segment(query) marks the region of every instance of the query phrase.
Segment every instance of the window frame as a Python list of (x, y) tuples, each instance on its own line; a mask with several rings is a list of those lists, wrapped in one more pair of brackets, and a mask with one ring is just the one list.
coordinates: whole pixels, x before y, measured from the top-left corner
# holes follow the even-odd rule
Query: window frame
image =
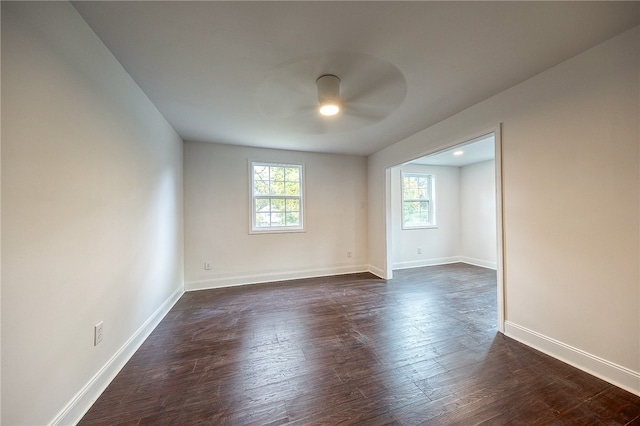
[[(401, 197), (401, 202), (400, 206), (401, 212), (401, 225), (403, 230), (423, 229), (437, 228), (436, 215), (436, 198), (435, 183), (436, 179), (435, 174), (431, 173), (417, 172), (409, 172), (401, 171), (400, 181)], [(405, 202), (422, 201), (428, 201), (429, 209), (428, 207), (429, 222), (420, 222), (412, 224), (405, 223)], [(427, 178), (428, 182), (428, 187), (426, 193), (428, 194), (428, 198), (422, 199), (412, 199), (414, 198), (405, 199), (405, 187), (404, 183), (405, 177), (420, 177)]]
[[(250, 215), (249, 234), (295, 233), (306, 232), (305, 222), (305, 167), (304, 163), (296, 162), (279, 162), (267, 161), (249, 160), (248, 164), (249, 174)], [(254, 174), (255, 166), (282, 167), (293, 167), (298, 168), (299, 174), (299, 193), (297, 196), (285, 195), (255, 195), (255, 183)], [(280, 226), (256, 227), (256, 199), (274, 199), (272, 198), (283, 199), (295, 199), (299, 200), (299, 225), (295, 226)]]

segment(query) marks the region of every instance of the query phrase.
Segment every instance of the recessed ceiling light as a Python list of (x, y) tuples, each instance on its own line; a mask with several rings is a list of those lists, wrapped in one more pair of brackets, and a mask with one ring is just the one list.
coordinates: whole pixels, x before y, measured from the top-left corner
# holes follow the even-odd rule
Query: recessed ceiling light
[(459, 151), (455, 151), (453, 154), (453, 155), (458, 156), (463, 155), (464, 153), (464, 151), (460, 150)]

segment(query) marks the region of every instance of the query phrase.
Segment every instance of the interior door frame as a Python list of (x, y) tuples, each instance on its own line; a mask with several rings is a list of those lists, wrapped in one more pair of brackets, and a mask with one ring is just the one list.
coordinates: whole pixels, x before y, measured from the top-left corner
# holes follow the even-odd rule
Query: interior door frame
[[(453, 148), (463, 146), (490, 134), (494, 134), (495, 185), (496, 211), (496, 244), (497, 248), (496, 259), (497, 294), (497, 328), (500, 333), (504, 333), (505, 313), (505, 282), (504, 259), (505, 255), (504, 244), (503, 199), (502, 149), (501, 122), (491, 128), (476, 132), (466, 137), (452, 141), (415, 157), (418, 158), (439, 153)], [(391, 169), (399, 164), (386, 168), (385, 173), (385, 236), (386, 266), (385, 276), (388, 280), (393, 278), (392, 259), (391, 186)], [(415, 159), (410, 157), (405, 162)]]

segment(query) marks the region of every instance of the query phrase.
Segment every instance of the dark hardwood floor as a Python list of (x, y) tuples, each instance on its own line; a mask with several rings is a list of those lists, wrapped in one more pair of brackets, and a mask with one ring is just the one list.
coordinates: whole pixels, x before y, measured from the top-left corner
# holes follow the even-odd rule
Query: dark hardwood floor
[(640, 398), (521, 344), (496, 332), (496, 272), (463, 264), (396, 271), (394, 280), (386, 282), (367, 273), (185, 293), (81, 421), (80, 425), (222, 425), (338, 424), (515, 425), (640, 425)]

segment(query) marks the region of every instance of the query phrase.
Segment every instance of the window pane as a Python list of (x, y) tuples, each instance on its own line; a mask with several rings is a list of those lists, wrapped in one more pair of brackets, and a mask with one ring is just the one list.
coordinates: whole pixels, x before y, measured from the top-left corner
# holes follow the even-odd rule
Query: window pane
[(300, 224), (299, 219), (299, 213), (297, 212), (287, 212), (285, 216), (286, 222), (286, 226), (297, 226)]
[(273, 181), (284, 181), (285, 173), (285, 168), (283, 167), (271, 167), (271, 174), (270, 179)]
[(429, 201), (408, 201), (403, 203), (403, 216), (405, 224), (429, 223)]
[(269, 199), (255, 199), (255, 211), (258, 212), (268, 212), (270, 209), (269, 203)]
[(269, 227), (270, 225), (270, 214), (268, 213), (256, 213), (256, 217), (255, 226), (260, 228), (265, 227)]
[(299, 168), (295, 167), (287, 167), (285, 170), (285, 180), (288, 182), (296, 182), (296, 184), (299, 180)]
[(410, 223), (415, 222), (415, 212), (417, 208), (417, 206), (415, 202), (404, 202), (403, 205), (403, 219), (405, 223)]
[(280, 226), (284, 226), (284, 212), (272, 212), (271, 215), (271, 226), (274, 227)]
[(259, 195), (268, 195), (269, 193), (269, 186), (268, 182), (262, 181), (256, 181), (254, 184), (254, 194)]
[(415, 177), (407, 176), (403, 178), (403, 199), (428, 199), (429, 178), (425, 177)]
[(286, 211), (289, 212), (298, 212), (299, 210), (299, 200), (297, 199), (287, 199), (286, 202)]
[(270, 194), (273, 195), (285, 195), (285, 186), (284, 181), (271, 181), (270, 190)]
[(427, 201), (422, 201), (424, 202), (420, 202), (420, 209), (418, 222), (423, 223), (428, 223), (430, 222), (429, 211), (429, 202)]
[(300, 194), (299, 187), (299, 183), (297, 182), (286, 182), (286, 195), (298, 195)]
[(269, 180), (269, 167), (265, 166), (254, 166), (254, 180), (270, 181)]
[(285, 199), (272, 198), (271, 201), (271, 211), (273, 212), (284, 211), (285, 209)]

